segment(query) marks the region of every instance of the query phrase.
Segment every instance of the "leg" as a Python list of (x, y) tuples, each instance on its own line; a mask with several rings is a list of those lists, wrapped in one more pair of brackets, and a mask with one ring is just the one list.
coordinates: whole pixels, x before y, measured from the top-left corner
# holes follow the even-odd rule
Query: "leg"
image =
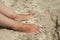
[(19, 20), (25, 20), (31, 18), (32, 14), (28, 14), (18, 15), (13, 11), (5, 6), (1, 3), (0, 4), (0, 10), (1, 14), (3, 14), (8, 17), (14, 19), (18, 21)]
[(7, 7), (1, 3), (0, 4), (0, 12), (5, 15), (11, 18), (15, 18), (16, 16), (15, 12), (14, 12)]
[(0, 26), (2, 26), (10, 28), (10, 27), (15, 30), (19, 31), (28, 32), (36, 32), (37, 30), (37, 29), (36, 25), (30, 24), (23, 24), (13, 20), (8, 18), (8, 17), (5, 16), (0, 13)]
[(9, 27), (13, 27), (15, 23), (16, 22), (12, 20), (5, 16), (0, 13), (0, 26)]

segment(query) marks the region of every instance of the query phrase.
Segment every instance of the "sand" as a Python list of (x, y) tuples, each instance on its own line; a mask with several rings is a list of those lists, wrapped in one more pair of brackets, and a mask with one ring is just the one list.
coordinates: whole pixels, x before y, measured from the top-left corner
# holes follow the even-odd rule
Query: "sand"
[[(28, 23), (26, 24), (30, 23), (38, 25), (39, 29), (40, 29), (40, 33), (33, 33), (29, 34), (21, 32), (11, 30), (7, 29), (2, 28), (4, 29), (0, 29), (0, 40), (59, 40), (60, 31), (59, 27), (60, 29), (60, 26), (56, 26), (56, 19), (57, 17), (55, 16), (59, 16), (58, 17), (57, 21), (58, 19), (58, 25), (60, 25), (60, 0), (0, 0), (0, 2), (1, 2), (9, 8), (11, 9), (18, 14), (21, 13), (29, 13), (30, 10), (31, 13), (35, 13), (35, 17), (34, 15), (31, 19), (27, 20), (21, 22), (24, 23)], [(57, 27), (57, 28), (56, 29), (56, 27)]]

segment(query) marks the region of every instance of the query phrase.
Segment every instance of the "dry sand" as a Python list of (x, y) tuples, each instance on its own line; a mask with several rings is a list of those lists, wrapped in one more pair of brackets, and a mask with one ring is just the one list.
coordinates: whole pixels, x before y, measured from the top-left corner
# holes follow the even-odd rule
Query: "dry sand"
[[(0, 40), (59, 40), (60, 30), (60, 28), (59, 30), (60, 26), (56, 26), (56, 16), (58, 16), (58, 20), (57, 18), (58, 22), (58, 25), (60, 25), (60, 0), (0, 0), (0, 2), (1, 2), (9, 8), (16, 12), (17, 13), (28, 13), (30, 10), (31, 13), (35, 13), (35, 16), (32, 18), (28, 20), (23, 21), (22, 23), (30, 23), (37, 24), (39, 26), (40, 32), (41, 33), (35, 34), (34, 33), (30, 34), (24, 33), (11, 30), (7, 29), (2, 28), (4, 29), (0, 29)], [(56, 27), (57, 27), (57, 28), (56, 29)]]

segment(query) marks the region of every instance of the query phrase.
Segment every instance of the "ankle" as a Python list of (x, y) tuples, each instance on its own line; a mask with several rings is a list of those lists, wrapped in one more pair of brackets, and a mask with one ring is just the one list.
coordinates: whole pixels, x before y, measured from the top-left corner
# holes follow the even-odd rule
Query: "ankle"
[(22, 24), (18, 22), (14, 23), (14, 25), (12, 27), (12, 29), (17, 30), (22, 28)]
[(12, 19), (16, 19), (18, 17), (17, 13), (16, 15), (14, 15)]

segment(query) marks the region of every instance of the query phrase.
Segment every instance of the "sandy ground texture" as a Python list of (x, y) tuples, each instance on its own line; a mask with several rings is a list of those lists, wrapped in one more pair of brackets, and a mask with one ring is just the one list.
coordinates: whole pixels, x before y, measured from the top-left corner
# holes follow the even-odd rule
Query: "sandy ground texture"
[(39, 26), (40, 32), (41, 33), (36, 33), (30, 34), (19, 32), (7, 29), (2, 28), (4, 29), (0, 29), (0, 40), (60, 40), (60, 0), (0, 0), (0, 2), (1, 2), (9, 8), (16, 12), (17, 13), (27, 13), (32, 12), (30, 13), (35, 13), (35, 16), (32, 16), (34, 17), (28, 20), (22, 21), (22, 23), (28, 23), (26, 24), (30, 23), (37, 24)]

